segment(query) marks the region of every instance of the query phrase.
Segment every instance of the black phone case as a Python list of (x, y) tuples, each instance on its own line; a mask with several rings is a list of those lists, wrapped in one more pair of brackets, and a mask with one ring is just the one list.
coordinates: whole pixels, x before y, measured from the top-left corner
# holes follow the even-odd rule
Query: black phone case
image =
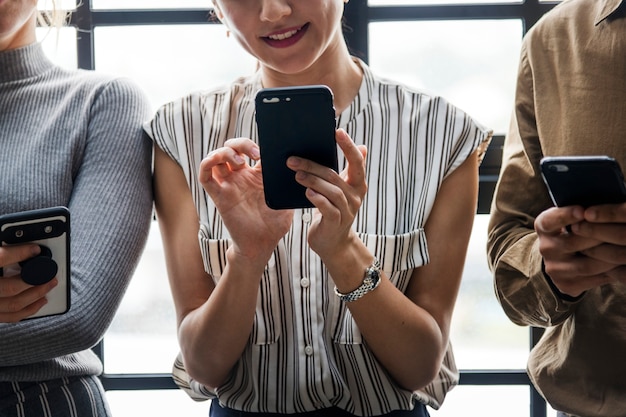
[[(24, 280), (33, 285), (39, 285), (43, 284), (56, 276), (59, 284), (47, 294), (48, 303), (36, 313), (28, 318), (44, 317), (54, 315), (62, 314), (68, 311), (70, 307), (70, 213), (66, 207), (60, 206), (14, 213), (0, 216), (0, 242), (1, 246), (29, 243), (36, 243), (43, 247), (40, 255), (15, 265), (11, 268), (22, 275)], [(39, 282), (35, 282), (24, 279), (28, 267), (32, 273), (32, 279), (37, 279), (41, 276), (49, 273), (50, 277)], [(0, 279), (6, 272), (9, 276), (8, 268), (0, 269)], [(50, 270), (49, 266), (54, 266), (56, 270)]]
[(580, 205), (584, 207), (588, 207), (593, 205), (622, 203), (626, 201), (626, 188), (623, 175), (619, 165), (616, 160), (607, 156), (576, 156), (572, 157), (546, 157), (541, 160), (542, 175), (554, 204), (560, 207), (575, 205)]
[(286, 161), (289, 156), (299, 156), (332, 168), (337, 172), (337, 145), (335, 139), (336, 124), (332, 93), (327, 86), (307, 86), (263, 89), (258, 92), (255, 100), (258, 135), (261, 158), (263, 180), (266, 203), (270, 208), (278, 209), (304, 208), (313, 206), (305, 195), (305, 188), (295, 181), (295, 172), (286, 166)]

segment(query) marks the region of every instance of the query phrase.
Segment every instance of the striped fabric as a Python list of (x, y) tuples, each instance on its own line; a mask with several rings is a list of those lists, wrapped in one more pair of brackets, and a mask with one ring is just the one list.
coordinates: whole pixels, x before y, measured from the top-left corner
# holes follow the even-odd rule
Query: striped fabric
[[(247, 348), (225, 384), (212, 392), (190, 380), (179, 357), (174, 366), (175, 380), (196, 399), (216, 398), (230, 408), (256, 412), (294, 413), (335, 406), (361, 416), (379, 415), (398, 409), (410, 409), (416, 400), (438, 409), (447, 391), (458, 382), (458, 372), (450, 349), (435, 381), (423, 391), (409, 392), (398, 387), (370, 352), (347, 308), (333, 293), (333, 282), (320, 259), (307, 245), (307, 230), (312, 217), (312, 209), (295, 210), (292, 228), (275, 250), (262, 278), (253, 329)], [(445, 101), (375, 77), (364, 63), (359, 61), (364, 73), (362, 85), (352, 104), (338, 118), (338, 127), (344, 128), (357, 144), (365, 144), (368, 149), (367, 172), (368, 192), (354, 225), (360, 237), (379, 260), (390, 279), (402, 292), (406, 289), (413, 270), (429, 262), (426, 237), (423, 229), (442, 181), (476, 149), (485, 150), (491, 133)], [(254, 98), (261, 85), (259, 73), (221, 89), (191, 95), (163, 106), (145, 128), (156, 144), (180, 164), (187, 178), (200, 218), (199, 239), (206, 271), (218, 282), (225, 267), (229, 236), (214, 205), (208, 199), (198, 182), (197, 173), (200, 161), (208, 152), (223, 145), (229, 137), (248, 137), (256, 141)], [(340, 170), (346, 164), (340, 152)]]
[(0, 416), (5, 417), (106, 417), (112, 415), (104, 399), (104, 390), (98, 378), (94, 376), (88, 377), (77, 377), (63, 378), (42, 382), (0, 382)]

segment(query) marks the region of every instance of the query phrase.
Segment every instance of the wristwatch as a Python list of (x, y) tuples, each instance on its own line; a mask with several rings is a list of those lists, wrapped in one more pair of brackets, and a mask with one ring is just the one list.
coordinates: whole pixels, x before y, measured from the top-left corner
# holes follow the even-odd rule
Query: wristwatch
[(362, 284), (354, 290), (345, 294), (338, 291), (337, 287), (335, 285), (335, 293), (342, 301), (347, 302), (355, 301), (377, 288), (381, 281), (380, 277), (381, 267), (379, 262), (376, 258), (373, 264), (366, 269), (364, 278)]

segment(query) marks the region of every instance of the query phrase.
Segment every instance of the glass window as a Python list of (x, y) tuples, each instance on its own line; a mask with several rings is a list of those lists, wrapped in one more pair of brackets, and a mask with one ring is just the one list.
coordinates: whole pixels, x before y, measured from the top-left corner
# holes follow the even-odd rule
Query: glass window
[(515, 325), (505, 315), (495, 296), (492, 276), (487, 264), (486, 246), (487, 228), (489, 215), (476, 215), (467, 255), (463, 278), (451, 325), (451, 339), (457, 364), (460, 369), (525, 369), (529, 351), (529, 328)]
[(209, 413), (210, 401), (198, 402), (193, 401), (189, 396), (182, 391), (178, 390), (131, 390), (129, 391), (108, 391), (106, 395), (108, 400), (112, 415), (116, 417), (161, 416), (167, 416), (176, 417), (180, 416), (191, 417), (207, 417)]
[(196, 25), (142, 26), (118, 27), (99, 27), (94, 30), (95, 48), (95, 69), (101, 71), (128, 76), (136, 80), (147, 93), (154, 108), (191, 92), (205, 89), (233, 81), (238, 76), (250, 74), (255, 70), (256, 60), (237, 45), (235, 40), (226, 36), (226, 29), (221, 25), (202, 24)]
[[(458, 4), (479, 4), (502, 3), (522, 3), (524, 0), (368, 0), (368, 4), (371, 6), (398, 6), (433, 5)], [(543, 1), (550, 1), (548, 0), (540, 0)]]
[(530, 388), (526, 386), (470, 386), (462, 385), (456, 387), (448, 393), (444, 402), (440, 410), (428, 410), (431, 417), (448, 417), (469, 416), (492, 417), (528, 417), (530, 408)]
[(67, 68), (77, 68), (76, 41), (76, 29), (72, 27), (65, 27), (61, 28), (37, 28), (36, 33), (37, 38), (42, 44), (43, 49), (46, 54), (52, 61), (61, 66)]
[(92, 0), (92, 7), (95, 9), (172, 9), (199, 9), (208, 8), (212, 6), (211, 0), (178, 0), (174, 1), (170, 0)]
[(507, 130), (513, 102), (514, 89), (522, 37), (522, 20), (469, 20), (465, 21), (431, 21), (371, 23), (369, 27), (369, 58), (371, 66), (377, 73), (444, 97), (499, 134)]
[(72, 10), (76, 8), (76, 0), (55, 0), (53, 3), (53, 0), (38, 0), (37, 4), (38, 10), (52, 10), (54, 6), (61, 10)]
[(170, 373), (176, 356), (179, 350), (176, 333), (176, 318), (166, 270), (163, 249), (157, 222), (153, 221), (148, 240), (140, 261), (118, 311), (104, 339), (105, 373), (114, 374), (143, 373)]

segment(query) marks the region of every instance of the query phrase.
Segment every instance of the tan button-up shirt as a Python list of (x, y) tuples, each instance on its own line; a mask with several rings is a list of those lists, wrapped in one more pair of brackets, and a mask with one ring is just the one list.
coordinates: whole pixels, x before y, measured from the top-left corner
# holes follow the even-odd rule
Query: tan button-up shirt
[(540, 175), (539, 162), (543, 156), (566, 155), (611, 155), (626, 169), (626, 3), (619, 0), (566, 0), (544, 16), (529, 32), (523, 42), (513, 118), (506, 141), (501, 175), (492, 207), (488, 249), (498, 297), (507, 315), (517, 324), (547, 327), (546, 333), (531, 353), (527, 370), (535, 385), (555, 409), (583, 416), (626, 416), (626, 285), (608, 285), (588, 291), (579, 300), (566, 302), (552, 291), (542, 271), (537, 237), (533, 225), (536, 216), (553, 205)]

